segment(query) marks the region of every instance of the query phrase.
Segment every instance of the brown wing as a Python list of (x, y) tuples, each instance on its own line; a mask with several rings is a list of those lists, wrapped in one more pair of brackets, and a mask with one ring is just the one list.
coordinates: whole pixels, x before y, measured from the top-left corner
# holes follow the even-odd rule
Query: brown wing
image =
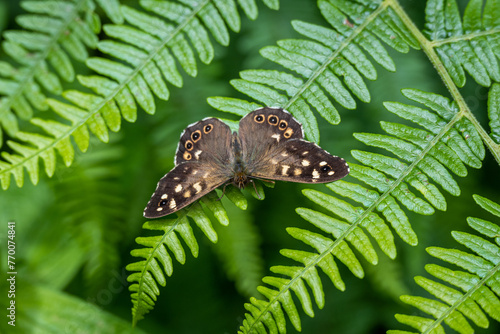
[(192, 161), (204, 162), (208, 160), (216, 162), (224, 166), (226, 166), (234, 161), (234, 155), (231, 146), (231, 140), (232, 136), (230, 128), (223, 122), (215, 118), (206, 118), (190, 125), (185, 129), (181, 135), (175, 158), (175, 164), (178, 165), (183, 162)]
[(281, 142), (292, 139), (303, 139), (303, 134), (302, 125), (288, 112), (280, 108), (273, 108), (265, 107), (254, 111), (248, 114), (241, 119), (239, 125), (239, 136), (241, 143), (242, 155), (243, 159), (246, 163), (254, 161), (257, 159), (263, 159), (266, 155), (270, 148)]
[(143, 214), (147, 218), (156, 218), (168, 215), (185, 207), (224, 183), (228, 181), (228, 178), (223, 172), (217, 171), (212, 163), (202, 163), (194, 161), (190, 162), (184, 162), (176, 166), (159, 181), (156, 189), (146, 207)]
[(158, 182), (157, 187), (144, 211), (144, 217), (149, 218), (158, 218), (180, 210), (229, 180), (231, 176), (234, 159), (234, 155), (231, 145), (232, 134), (229, 127), (218, 119), (212, 118), (207, 118), (187, 127), (181, 135), (175, 158), (175, 167)]
[(252, 171), (249, 176), (256, 178), (278, 180), (302, 183), (329, 183), (340, 179), (349, 174), (349, 167), (344, 159), (332, 155), (315, 144), (301, 139), (293, 139), (273, 146), (266, 154), (266, 158), (259, 161), (252, 165)]
[(242, 155), (249, 177), (305, 183), (325, 183), (335, 181), (349, 174), (349, 168), (344, 159), (332, 155), (324, 150), (314, 143), (308, 142), (304, 138), (301, 124), (289, 113), (282, 109), (265, 107), (252, 112), (245, 116), (240, 122), (239, 136), (241, 143)]

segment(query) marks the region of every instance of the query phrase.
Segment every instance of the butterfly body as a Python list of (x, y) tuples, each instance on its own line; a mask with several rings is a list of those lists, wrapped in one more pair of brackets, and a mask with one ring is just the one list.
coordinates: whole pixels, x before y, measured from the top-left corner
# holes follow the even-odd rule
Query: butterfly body
[(157, 218), (174, 212), (188, 205), (219, 186), (230, 183), (241, 189), (252, 179), (282, 180), (303, 183), (321, 183), (332, 182), (349, 174), (349, 167), (343, 159), (330, 154), (315, 144), (304, 140), (302, 125), (283, 109), (267, 107), (253, 111), (240, 120), (239, 132), (232, 132), (228, 126), (216, 118), (207, 118), (188, 126), (181, 135), (175, 159), (175, 167), (161, 179), (144, 212), (146, 218)]

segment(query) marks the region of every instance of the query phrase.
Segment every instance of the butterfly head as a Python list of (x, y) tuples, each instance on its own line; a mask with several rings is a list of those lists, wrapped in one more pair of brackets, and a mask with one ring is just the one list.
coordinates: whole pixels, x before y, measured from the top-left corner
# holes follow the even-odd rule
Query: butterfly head
[(240, 189), (243, 189), (248, 182), (248, 177), (246, 173), (242, 171), (238, 171), (240, 172), (235, 172), (232, 182), (234, 185)]

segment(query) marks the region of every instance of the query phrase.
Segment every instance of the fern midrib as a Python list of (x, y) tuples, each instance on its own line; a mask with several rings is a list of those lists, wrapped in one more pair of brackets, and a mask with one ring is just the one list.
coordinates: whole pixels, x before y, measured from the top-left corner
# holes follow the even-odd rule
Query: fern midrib
[(490, 269), (487, 275), (486, 275), (480, 280), (476, 284), (458, 299), (456, 300), (454, 304), (449, 307), (443, 314), (427, 327), (421, 334), (429, 334), (441, 324), (450, 314), (456, 310), (461, 314), (462, 314), (458, 309), (459, 306), (463, 304), (466, 300), (470, 299), (474, 293), (482, 287), (486, 285), (487, 281), (494, 275), (500, 271), (500, 263)]
[[(76, 129), (87, 122), (90, 118), (101, 110), (107, 103), (112, 101), (117, 94), (131, 81), (137, 76), (140, 72), (156, 55), (159, 51), (179, 33), (181, 33), (183, 28), (188, 25), (191, 21), (211, 0), (206, 0), (195, 7), (189, 16), (187, 16), (183, 23), (179, 24), (176, 29), (173, 30), (170, 36), (145, 58), (143, 63), (135, 68), (126, 79), (117, 86), (107, 97), (103, 97), (101, 102), (95, 105), (94, 109), (88, 112), (87, 115), (78, 122), (70, 126), (68, 130), (58, 137), (52, 137), (55, 139), (48, 145), (42, 148), (38, 148), (32, 155), (24, 156), (20, 156), (24, 159), (20, 159), (18, 163), (14, 164), (9, 164), (11, 167), (0, 170), (0, 174), (8, 173), (17, 168), (24, 166), (26, 162), (34, 158), (38, 157), (41, 153), (55, 148), (59, 142), (70, 136)], [(82, 0), (82, 3), (86, 1)]]
[(367, 26), (388, 6), (388, 1), (386, 0), (373, 12), (363, 21), (363, 23), (356, 27), (348, 37), (340, 43), (339, 47), (319, 66), (302, 86), (297, 91), (288, 101), (284, 106), (284, 109), (288, 109), (316, 80), (321, 74), (325, 72), (328, 67), (337, 57), (358, 35), (362, 33)]
[(434, 47), (438, 47), (445, 44), (449, 44), (461, 41), (465, 41), (472, 40), (472, 39), (484, 36), (499, 34), (500, 32), (500, 28), (494, 28), (494, 29), (483, 31), (474, 32), (442, 39), (433, 41), (429, 41), (429, 45), (434, 48)]
[(27, 71), (22, 80), (14, 82), (18, 83), (16, 91), (12, 94), (8, 96), (6, 104), (2, 104), (2, 108), (0, 110), (0, 119), (3, 118), (5, 113), (11, 110), (12, 103), (17, 97), (21, 96), (28, 82), (34, 81), (35, 72), (37, 72), (43, 61), (47, 59), (49, 53), (55, 45), (57, 45), (60, 37), (68, 30), (69, 26), (78, 15), (81, 8), (86, 4), (87, 0), (80, 0), (74, 7), (73, 15), (69, 15), (62, 19), (64, 23), (61, 27), (57, 34), (49, 35), (51, 39), (44, 51), (40, 52), (36, 58), (37, 60), (31, 66), (25, 67), (32, 70)]

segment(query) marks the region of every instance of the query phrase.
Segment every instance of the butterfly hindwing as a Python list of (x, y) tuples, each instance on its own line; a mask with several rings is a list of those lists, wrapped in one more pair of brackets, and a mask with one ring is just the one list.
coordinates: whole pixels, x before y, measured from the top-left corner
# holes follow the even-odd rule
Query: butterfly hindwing
[(344, 159), (332, 155), (315, 144), (302, 139), (292, 139), (275, 146), (269, 151), (264, 163), (256, 164), (252, 173), (251, 177), (302, 183), (326, 183), (338, 180), (346, 176), (349, 172), (349, 168)]
[(144, 217), (149, 218), (156, 218), (170, 214), (185, 207), (224, 183), (228, 181), (228, 177), (218, 173), (212, 173), (212, 168), (210, 164), (203, 164), (195, 161), (193, 162), (183, 162), (176, 166), (159, 181), (156, 189), (146, 207), (144, 211)]

